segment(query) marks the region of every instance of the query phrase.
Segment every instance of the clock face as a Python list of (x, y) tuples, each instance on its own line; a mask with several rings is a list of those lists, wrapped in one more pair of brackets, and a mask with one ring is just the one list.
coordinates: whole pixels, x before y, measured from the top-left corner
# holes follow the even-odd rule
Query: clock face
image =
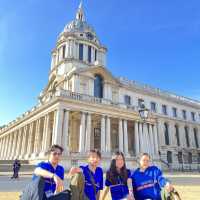
[(89, 40), (93, 40), (94, 37), (92, 33), (88, 32), (87, 34), (86, 32), (86, 35)]

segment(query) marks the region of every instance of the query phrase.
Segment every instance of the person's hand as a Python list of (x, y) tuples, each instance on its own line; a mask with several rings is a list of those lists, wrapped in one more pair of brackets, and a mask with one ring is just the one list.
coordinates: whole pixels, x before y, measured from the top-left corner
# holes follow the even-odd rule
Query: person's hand
[(132, 195), (134, 194), (128, 194), (127, 199), (128, 200), (135, 200), (134, 196)]
[(167, 192), (170, 192), (174, 190), (173, 184), (172, 186), (169, 182), (165, 185), (165, 190), (166, 188)]
[(69, 173), (71, 176), (77, 173), (80, 173), (81, 171), (81, 169), (77, 167), (72, 167), (69, 172)]
[(127, 197), (127, 200), (135, 200), (133, 193), (133, 191), (131, 190), (129, 190), (129, 193)]
[(53, 179), (56, 185), (56, 192), (60, 192), (64, 190), (63, 180), (62, 179), (61, 180), (59, 176), (58, 178), (58, 176), (54, 174)]

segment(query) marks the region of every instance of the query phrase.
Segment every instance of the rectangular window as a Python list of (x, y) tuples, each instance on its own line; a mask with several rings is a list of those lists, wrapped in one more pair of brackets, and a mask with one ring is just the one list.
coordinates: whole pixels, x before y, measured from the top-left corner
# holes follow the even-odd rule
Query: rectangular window
[(167, 151), (167, 161), (170, 165), (172, 162), (172, 152), (171, 151)]
[(185, 129), (185, 135), (187, 147), (190, 147), (189, 136), (188, 128), (186, 126)]
[(152, 112), (156, 112), (156, 103), (155, 102), (151, 102), (151, 110)]
[(127, 105), (131, 105), (131, 97), (129, 95), (125, 95), (124, 98), (124, 103)]
[(79, 60), (83, 61), (83, 44), (79, 44)]
[(178, 160), (179, 164), (182, 164), (183, 163), (183, 159), (182, 152), (178, 152)]
[(177, 145), (180, 146), (180, 141), (179, 132), (179, 128), (176, 124), (175, 127), (175, 133), (177, 141)]
[(164, 115), (167, 115), (167, 106), (166, 105), (162, 105), (162, 111)]
[(97, 61), (97, 50), (95, 48), (95, 61)]
[(197, 159), (199, 165), (200, 163), (200, 153), (198, 153), (198, 158)]
[(144, 100), (142, 99), (138, 99), (138, 106), (139, 108), (143, 108), (144, 106)]
[(185, 119), (186, 121), (187, 117), (186, 114), (186, 110), (182, 110), (183, 119)]
[(91, 46), (88, 46), (88, 62), (91, 63), (91, 53), (92, 49)]
[(196, 148), (199, 148), (198, 135), (198, 133), (196, 129), (194, 127), (193, 132), (194, 130), (194, 136)]
[(176, 119), (177, 115), (177, 108), (173, 107), (172, 109), (173, 113), (173, 117), (175, 117)]
[(195, 113), (193, 112), (191, 112), (191, 115), (192, 121), (195, 121)]
[(66, 46), (64, 45), (62, 48), (62, 57), (64, 60), (65, 56)]
[(192, 164), (192, 153), (190, 151), (188, 154), (188, 163), (191, 164)]

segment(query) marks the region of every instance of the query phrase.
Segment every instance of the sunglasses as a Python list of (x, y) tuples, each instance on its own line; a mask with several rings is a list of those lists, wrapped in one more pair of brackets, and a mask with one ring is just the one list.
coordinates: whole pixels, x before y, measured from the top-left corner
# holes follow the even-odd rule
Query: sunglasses
[(57, 156), (55, 155), (61, 156), (63, 154), (59, 152), (52, 152), (52, 155)]

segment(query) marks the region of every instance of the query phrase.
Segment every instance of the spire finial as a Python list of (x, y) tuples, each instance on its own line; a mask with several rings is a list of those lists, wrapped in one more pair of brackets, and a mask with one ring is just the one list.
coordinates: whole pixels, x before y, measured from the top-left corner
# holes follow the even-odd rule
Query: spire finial
[(76, 14), (76, 19), (81, 21), (85, 21), (85, 17), (83, 7), (83, 1), (81, 0), (79, 5), (78, 10)]

